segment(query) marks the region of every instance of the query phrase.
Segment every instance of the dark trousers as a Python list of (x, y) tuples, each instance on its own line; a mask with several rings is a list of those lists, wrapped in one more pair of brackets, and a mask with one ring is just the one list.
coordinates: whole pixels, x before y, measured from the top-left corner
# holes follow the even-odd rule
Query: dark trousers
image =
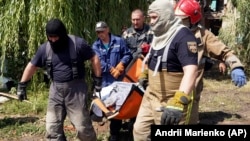
[(122, 120), (115, 119), (111, 119), (110, 122), (110, 134), (115, 136), (119, 136), (119, 133), (121, 129), (122, 125)]

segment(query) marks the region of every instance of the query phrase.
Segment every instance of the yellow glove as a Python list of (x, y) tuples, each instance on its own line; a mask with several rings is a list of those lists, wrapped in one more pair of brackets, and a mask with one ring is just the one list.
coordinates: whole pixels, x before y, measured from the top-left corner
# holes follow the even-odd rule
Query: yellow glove
[(112, 75), (116, 80), (120, 75), (121, 74), (120, 71), (113, 67), (110, 69), (111, 76)]
[(183, 115), (183, 110), (185, 105), (189, 104), (191, 100), (190, 96), (189, 96), (183, 92), (179, 91), (177, 91), (172, 99), (171, 99), (167, 102), (167, 106), (161, 108), (161, 111), (163, 111), (163, 113), (161, 117), (161, 124), (164, 125), (175, 125), (179, 123)]
[(148, 69), (144, 69), (144, 71), (140, 74), (138, 79), (139, 83), (139, 85), (141, 85), (144, 89), (145, 91), (146, 89), (146, 88), (148, 85)]
[(165, 107), (175, 109), (182, 111), (183, 111), (184, 107), (184, 105), (190, 104), (189, 103), (191, 100), (190, 96), (189, 96), (183, 92), (181, 91), (177, 91), (172, 99), (171, 99), (167, 102), (167, 106)]
[(114, 68), (116, 69), (121, 73), (125, 72), (124, 71), (124, 64), (121, 62), (118, 63), (120, 64), (116, 64), (118, 65)]
[(145, 70), (141, 73), (140, 74), (138, 79), (148, 79), (148, 69), (143, 69)]

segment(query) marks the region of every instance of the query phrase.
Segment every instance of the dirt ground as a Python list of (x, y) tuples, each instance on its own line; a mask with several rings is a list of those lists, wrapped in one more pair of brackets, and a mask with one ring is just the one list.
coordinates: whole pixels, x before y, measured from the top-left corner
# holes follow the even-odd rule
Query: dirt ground
[[(204, 88), (201, 96), (199, 110), (200, 110), (199, 114), (200, 118), (199, 124), (202, 125), (250, 125), (250, 82), (248, 81), (247, 85), (241, 88), (234, 86), (230, 79), (230, 75), (223, 75), (218, 72), (212, 72), (205, 73)], [(109, 130), (108, 121), (104, 126), (100, 126), (97, 124), (94, 125), (98, 135), (106, 134)], [(126, 131), (122, 132), (123, 140), (130, 141), (126, 138), (129, 137), (129, 133)]]
[[(204, 85), (204, 89), (201, 97), (200, 104), (200, 125), (237, 125), (244, 124), (250, 125), (250, 82), (248, 81), (247, 85), (242, 88), (239, 88), (233, 85), (230, 80), (230, 77), (226, 76), (226, 75), (214, 78), (214, 73), (210, 73), (205, 76)], [(107, 141), (109, 130), (109, 121), (105, 121), (107, 122), (102, 126), (98, 125), (97, 123), (93, 123), (95, 129), (98, 136), (98, 141)], [(43, 136), (26, 136), (28, 137), (17, 139), (20, 141), (43, 141)], [(121, 141), (132, 141), (132, 139), (128, 139), (132, 135), (126, 130), (122, 130), (121, 135)], [(74, 129), (69, 126), (67, 126), (64, 128), (68, 131), (74, 131)], [(67, 141), (75, 141), (73, 139)], [(0, 140), (1, 141), (8, 141), (6, 140)]]

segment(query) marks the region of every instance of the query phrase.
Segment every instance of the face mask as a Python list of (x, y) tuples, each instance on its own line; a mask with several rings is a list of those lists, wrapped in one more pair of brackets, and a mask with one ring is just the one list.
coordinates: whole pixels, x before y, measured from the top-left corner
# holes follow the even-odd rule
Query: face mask
[(54, 49), (52, 50), (56, 52), (59, 51), (61, 49), (63, 49), (66, 45), (67, 47), (67, 39), (63, 38), (59, 38), (59, 40), (58, 40), (54, 42), (53, 42), (49, 40), (48, 40), (50, 44), (52, 49)]

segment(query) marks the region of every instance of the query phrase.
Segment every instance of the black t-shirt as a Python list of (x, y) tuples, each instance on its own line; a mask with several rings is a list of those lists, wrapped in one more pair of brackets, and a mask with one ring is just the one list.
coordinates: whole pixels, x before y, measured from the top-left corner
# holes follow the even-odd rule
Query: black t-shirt
[[(191, 51), (189, 46), (188, 43), (196, 43), (196, 39), (192, 32), (188, 29), (186, 28), (182, 28), (176, 35), (173, 39), (170, 45), (168, 53), (167, 62), (167, 68), (168, 72), (183, 72), (182, 66), (183, 67), (187, 65), (197, 65), (198, 56), (198, 52), (194, 53)], [(165, 47), (157, 51), (152, 48), (150, 54), (151, 54), (149, 60), (148, 65), (151, 70), (154, 70), (157, 62), (157, 57), (159, 56), (163, 56), (163, 53), (165, 49)], [(159, 67), (158, 71), (161, 71), (162, 69), (162, 64), (163, 66), (162, 62)]]
[[(51, 63), (52, 61), (52, 76), (53, 76), (52, 80), (56, 82), (67, 82), (73, 80), (73, 77), (72, 66), (69, 47), (73, 47), (74, 46), (69, 46), (64, 48), (63, 48), (58, 51), (53, 53)], [(93, 57), (95, 53), (94, 52), (91, 47), (91, 46), (88, 45), (84, 39), (77, 37), (75, 39), (76, 44), (77, 64), (79, 78), (84, 78), (85, 69), (84, 62), (89, 59)], [(39, 47), (35, 55), (31, 61), (31, 63), (37, 67), (38, 67), (42, 68), (46, 66), (46, 44), (49, 42), (46, 42)], [(70, 40), (70, 38), (67, 39)]]

